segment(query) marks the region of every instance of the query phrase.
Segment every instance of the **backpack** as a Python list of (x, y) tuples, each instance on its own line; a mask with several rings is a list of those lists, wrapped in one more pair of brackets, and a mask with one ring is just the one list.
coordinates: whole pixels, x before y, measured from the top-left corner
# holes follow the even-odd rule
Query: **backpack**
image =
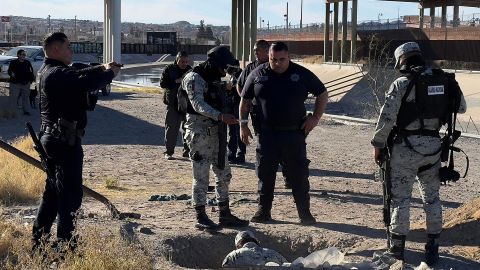
[[(446, 125), (450, 115), (458, 110), (459, 102), (456, 107), (451, 102), (459, 99), (459, 89), (452, 87), (450, 81), (454, 75), (446, 73), (439, 69), (432, 69), (431, 72), (423, 70), (414, 74), (405, 94), (402, 99), (402, 104), (397, 119), (397, 127), (401, 130), (417, 119), (420, 121), (421, 129), (424, 130), (424, 119), (432, 119), (436, 118), (440, 120), (441, 125)], [(412, 89), (415, 85), (415, 100), (408, 102), (406, 100)]]

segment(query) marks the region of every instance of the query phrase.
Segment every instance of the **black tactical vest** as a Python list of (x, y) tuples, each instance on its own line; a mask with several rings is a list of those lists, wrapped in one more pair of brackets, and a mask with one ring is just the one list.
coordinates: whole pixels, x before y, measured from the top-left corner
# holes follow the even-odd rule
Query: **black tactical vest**
[[(221, 97), (218, 92), (223, 90), (219, 88), (219, 84), (215, 84), (214, 82), (207, 82), (208, 86), (207, 92), (204, 92), (204, 101), (211, 106), (217, 110), (222, 111), (222, 102)], [(179, 101), (178, 104), (178, 109), (180, 112), (192, 114), (200, 114), (195, 111), (189, 99), (186, 91), (180, 85), (177, 95)]]
[[(403, 129), (418, 118), (421, 124), (421, 129), (424, 129), (423, 122), (424, 119), (439, 119), (441, 124), (442, 125), (446, 123), (448, 116), (452, 111), (450, 104), (453, 97), (453, 93), (449, 87), (449, 80), (446, 74), (441, 69), (432, 69), (431, 72), (423, 72), (417, 76), (414, 83), (415, 87), (415, 101), (403, 102), (402, 103), (397, 119), (397, 126), (399, 129)], [(410, 93), (407, 89), (406, 95)], [(404, 100), (407, 98), (405, 95)]]

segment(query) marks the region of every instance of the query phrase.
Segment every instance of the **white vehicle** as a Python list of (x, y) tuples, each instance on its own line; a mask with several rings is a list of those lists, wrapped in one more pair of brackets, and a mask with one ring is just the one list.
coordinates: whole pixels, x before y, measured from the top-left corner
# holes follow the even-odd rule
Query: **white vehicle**
[(0, 55), (0, 81), (4, 81), (9, 79), (9, 76), (7, 72), (10, 61), (17, 58), (17, 52), (21, 49), (25, 50), (26, 54), (26, 59), (30, 61), (32, 65), (35, 76), (42, 65), (45, 55), (42, 46), (19, 46), (11, 49), (7, 51), (2, 55)]

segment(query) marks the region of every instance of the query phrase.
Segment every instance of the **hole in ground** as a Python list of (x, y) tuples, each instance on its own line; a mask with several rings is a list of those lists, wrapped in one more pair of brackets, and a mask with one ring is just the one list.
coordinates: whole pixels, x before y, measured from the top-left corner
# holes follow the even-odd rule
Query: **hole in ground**
[[(182, 267), (190, 268), (213, 269), (221, 268), (223, 260), (227, 254), (234, 250), (234, 239), (237, 231), (219, 232), (215, 234), (203, 233), (195, 235), (183, 235), (163, 240), (160, 244), (168, 257), (172, 262)], [(304, 257), (308, 256), (311, 252), (333, 246), (343, 250), (354, 245), (358, 239), (351, 236), (345, 239), (332, 239), (322, 238), (323, 235), (315, 235), (314, 239), (310, 234), (306, 235), (276, 235), (271, 232), (265, 233), (260, 231), (256, 231), (251, 229), (259, 240), (262, 247), (273, 249), (282, 254), (287, 260), (291, 262), (300, 256)]]

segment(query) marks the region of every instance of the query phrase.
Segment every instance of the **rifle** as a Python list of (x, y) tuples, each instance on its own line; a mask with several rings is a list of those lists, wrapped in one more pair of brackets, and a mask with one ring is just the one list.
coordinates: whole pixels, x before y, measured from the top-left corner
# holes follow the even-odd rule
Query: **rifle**
[[(36, 134), (33, 129), (31, 124), (27, 121), (26, 126), (30, 135), (34, 143), (34, 148), (38, 153), (40, 157), (40, 161), (33, 157), (21, 151), (2, 140), (0, 140), (0, 148), (27, 162), (32, 165), (46, 172), (48, 180), (55, 179), (55, 174), (49, 168), (48, 164), (49, 160), (47, 155)], [(136, 213), (123, 213), (118, 210), (106, 197), (95, 191), (83, 185), (83, 190), (84, 194), (89, 196), (93, 198), (107, 206), (111, 213), (112, 217), (121, 220), (127, 218), (133, 218), (137, 219), (140, 218), (140, 214)]]
[[(389, 151), (387, 147), (381, 149), (380, 156), (380, 161), (378, 173), (381, 183), (382, 181), (383, 201), (383, 220), (386, 227), (387, 239), (390, 239), (391, 235), (389, 228), (390, 227), (391, 217), (390, 212), (392, 195), (391, 191), (390, 166), (390, 156)], [(390, 241), (387, 241), (388, 245), (388, 248), (390, 248)]]
[[(225, 159), (227, 144), (227, 125), (222, 121), (218, 121), (218, 138), (219, 142), (218, 146), (219, 146), (218, 152), (217, 163), (217, 168), (221, 170), (225, 169)], [(227, 113), (226, 88), (225, 83), (219, 82), (213, 82), (216, 87), (218, 97), (220, 103), (221, 113)]]

